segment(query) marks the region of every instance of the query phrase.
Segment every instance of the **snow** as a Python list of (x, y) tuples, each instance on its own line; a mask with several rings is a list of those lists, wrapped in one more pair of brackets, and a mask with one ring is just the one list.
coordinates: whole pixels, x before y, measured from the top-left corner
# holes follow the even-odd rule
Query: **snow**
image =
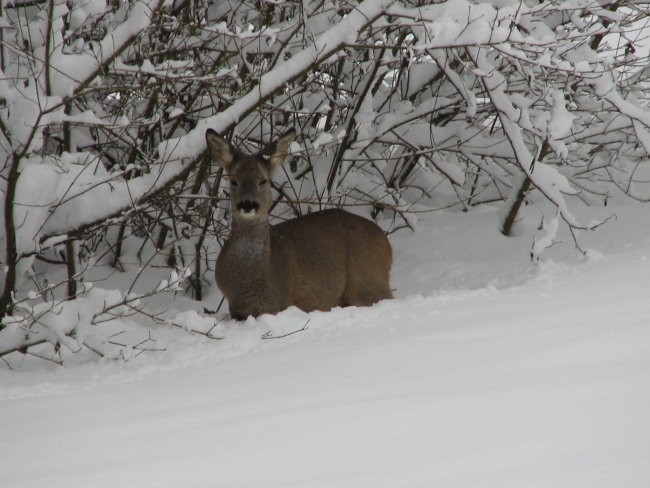
[[(106, 192), (110, 195), (110, 183), (116, 176), (107, 172), (98, 156), (86, 152), (76, 153), (64, 153), (60, 157), (49, 156), (42, 158), (35, 158), (24, 165), (17, 185), (15, 207), (15, 220), (21, 223), (16, 231), (18, 251), (26, 254), (39, 249), (41, 232), (61, 223), (60, 218), (66, 224), (71, 221), (70, 227), (84, 218), (90, 220), (102, 212), (104, 205), (94, 205), (80, 197), (98, 186), (106, 186)], [(76, 209), (66, 213), (69, 208)], [(77, 117), (85, 117), (82, 113)], [(65, 212), (57, 211), (62, 208)]]
[(555, 239), (559, 229), (559, 224), (560, 218), (557, 216), (552, 218), (547, 225), (544, 221), (540, 227), (545, 233), (535, 240), (531, 252), (531, 259), (538, 260), (542, 253), (556, 242)]
[[(395, 256), (393, 275), (396, 299), (367, 308), (350, 308), (307, 314), (294, 309), (238, 324), (227, 320), (217, 326), (214, 340), (164, 326), (153, 327), (152, 334), (167, 343), (166, 351), (146, 353), (128, 362), (100, 362), (93, 358), (62, 367), (30, 357), (8, 358), (16, 370), (0, 369), (0, 469), (3, 485), (22, 488), (47, 486), (202, 487), (445, 487), (552, 488), (645, 487), (650, 476), (650, 375), (650, 313), (647, 306), (650, 246), (650, 215), (642, 204), (616, 208), (617, 219), (581, 237), (583, 247), (594, 250), (583, 258), (560, 225), (557, 241), (536, 264), (530, 262), (531, 234), (546, 208), (526, 207), (511, 239), (497, 233), (498, 208), (475, 209), (467, 213), (441, 212), (419, 216), (417, 232), (391, 235)], [(214, 322), (195, 316), (202, 306), (186, 300), (187, 310), (177, 315), (183, 325), (214, 328)], [(276, 340), (263, 339), (293, 332), (300, 332)], [(602, 209), (602, 218), (614, 210)]]
[[(16, 48), (0, 74), (7, 154), (21, 155), (12, 215), (16, 228), (18, 292), (13, 316), (5, 317), (0, 335), (0, 484), (14, 487), (68, 486), (387, 487), (646, 487), (649, 477), (650, 336), (647, 301), (650, 216), (643, 205), (612, 208), (618, 197), (606, 191), (609, 208), (582, 210), (577, 204), (601, 187), (595, 182), (580, 192), (567, 166), (541, 161), (531, 137), (546, 141), (557, 156), (582, 164), (581, 139), (593, 145), (623, 144), (610, 166), (612, 180), (641, 201), (647, 174), (640, 162), (650, 151), (650, 116), (626, 74), (605, 65), (585, 39), (607, 29), (593, 18), (617, 19), (590, 0), (528, 6), (514, 0), (483, 3), (455, 0), (409, 9), (391, 0), (366, 0), (332, 25), (332, 10), (305, 4), (305, 32), (291, 19), (266, 29), (220, 23), (203, 27), (247, 41), (239, 54), (275, 52), (278, 61), (245, 96), (231, 100), (223, 93), (227, 108), (200, 120), (189, 133), (160, 141), (158, 155), (142, 155), (154, 165), (132, 180), (108, 170), (101, 155), (84, 151), (48, 155), (42, 128), (68, 122), (76, 126), (129, 125), (127, 114), (116, 119), (93, 104), (64, 113), (67, 97), (104, 82), (102, 64), (113, 73), (135, 73), (167, 83), (192, 77), (193, 62), (135, 55), (130, 42), (148, 27), (165, 0), (124, 2), (101, 40), (89, 42), (75, 34), (68, 45), (66, 29), (83, 31), (88, 18), (109, 15), (106, 0), (56, 1), (49, 18), (41, 12), (0, 21), (13, 32), (8, 46), (28, 46), (27, 58)], [(499, 207), (427, 214), (400, 193), (377, 193), (376, 202), (414, 211), (403, 218), (418, 231), (391, 235), (395, 256), (393, 279), (396, 299), (373, 306), (307, 314), (295, 309), (238, 323), (202, 312), (217, 308), (220, 297), (213, 284), (202, 304), (182, 295), (190, 271), (145, 266), (128, 239), (120, 259), (124, 272), (96, 261), (79, 275), (79, 299), (57, 300), (49, 287), (57, 282), (47, 273), (32, 281), (20, 282), (38, 269), (35, 254), (88, 224), (118, 213), (180, 175), (205, 148), (205, 128), (222, 131), (245, 119), (261, 102), (307, 72), (347, 55), (347, 43), (386, 42), (365, 32), (380, 32), (390, 21), (409, 28), (409, 77), (387, 71), (384, 84), (369, 91), (355, 117), (357, 136), (343, 158), (360, 162), (399, 151), (388, 146), (441, 149), (422, 160), (414, 181), (425, 190), (441, 186), (442, 177), (461, 191), (468, 178), (456, 151), (506, 188), (517, 180), (515, 164), (495, 170), (499, 157), (513, 161), (553, 205), (532, 204), (523, 209), (510, 239), (499, 234)], [(355, 104), (353, 93), (330, 98), (324, 93), (312, 94), (297, 111), (286, 99), (279, 108), (300, 117), (321, 113), (320, 130), (329, 109)], [(377, 176), (350, 172), (331, 195), (353, 189), (374, 196), (379, 181), (396, 167), (380, 161)], [(330, 132), (304, 133), (306, 148), (323, 153), (346, 134), (336, 122)], [(464, 105), (467, 123), (432, 126), (432, 114)], [(531, 86), (543, 87), (544, 101), (501, 68), (519, 64)], [(191, 78), (196, 83), (227, 76), (240, 83), (236, 58), (213, 75)], [(571, 94), (546, 71), (588, 83), (592, 96), (582, 88)], [(484, 117), (487, 100), (499, 115), (494, 136), (485, 135)], [(315, 159), (313, 188), (323, 195), (328, 167)], [(441, 72), (450, 84), (432, 85), (437, 96), (415, 96)], [(60, 345), (63, 367), (31, 355), (53, 351)], [(385, 70), (404, 54), (386, 48), (379, 70)], [(447, 56), (454, 45), (469, 53), (459, 68)], [(186, 113), (182, 105), (165, 108), (170, 120)], [(155, 323), (132, 311), (140, 306), (160, 319)], [(566, 31), (558, 23), (571, 18), (579, 29)], [(626, 130), (641, 144), (628, 152)], [(386, 97), (385, 89), (394, 94), (406, 90), (408, 100)], [(30, 354), (8, 353), (27, 343)], [(606, 162), (609, 148), (593, 159)], [(71, 151), (83, 131), (74, 131)], [(577, 235), (582, 253), (573, 246)]]
[[(62, 42), (56, 42), (51, 57), (50, 63), (58, 68), (50, 73), (51, 81), (54, 93), (63, 96), (71, 96), (75, 90), (85, 83), (92, 80), (95, 71), (103, 64), (115, 57), (128, 43), (130, 39), (148, 26), (153, 12), (164, 2), (160, 0), (148, 0), (134, 3), (125, 22), (123, 22), (99, 42), (94, 52), (87, 52), (71, 54), (65, 54)], [(53, 29), (56, 33), (60, 30)]]
[[(40, 247), (40, 242), (57, 235), (69, 233), (85, 225), (100, 221), (121, 211), (170, 182), (190, 166), (191, 160), (205, 150), (205, 131), (209, 126), (220, 131), (237, 121), (256, 106), (261, 98), (268, 96), (292, 78), (307, 70), (314, 63), (324, 62), (343, 45), (343, 36), (360, 30), (384, 11), (393, 0), (366, 0), (340, 22), (316, 38), (315, 43), (263, 75), (258, 86), (227, 109), (212, 117), (200, 120), (196, 127), (184, 136), (162, 141), (159, 147), (159, 164), (152, 166), (152, 171), (139, 177), (125, 180), (118, 174), (104, 174), (85, 172), (83, 185), (73, 178), (74, 170), (66, 177), (61, 177), (58, 185), (47, 184), (60, 192), (32, 191), (39, 183), (24, 182), (26, 175), (21, 175), (20, 183), (19, 218), (29, 209), (37, 208), (41, 215), (33, 224), (19, 230), (19, 254), (27, 254)], [(30, 140), (30, 149), (35, 152), (40, 149), (43, 142), (42, 136), (34, 134), (40, 122), (51, 124), (66, 121), (87, 124), (107, 124), (89, 112), (66, 116), (62, 99), (92, 81), (99, 65), (115, 62), (116, 69), (126, 71), (135, 70), (117, 57), (134, 36), (149, 26), (152, 16), (164, 2), (160, 0), (142, 0), (133, 4), (128, 11), (127, 19), (105, 36), (97, 45), (95, 51), (87, 50), (80, 53), (65, 53), (63, 42), (56, 42), (49, 62), (58, 69), (53, 70), (50, 77), (53, 96), (45, 97), (37, 96), (33, 88), (26, 89), (24, 94), (0, 81), (0, 90), (8, 88), (7, 98), (12, 100), (16, 113), (23, 114), (13, 125), (13, 134), (20, 141)], [(168, 65), (155, 66), (147, 59), (136, 69), (148, 74), (168, 77)], [(220, 70), (216, 76), (232, 76), (233, 70)], [(57, 12), (58, 18), (68, 11), (64, 4)], [(42, 100), (40, 110), (35, 110), (33, 100)], [(95, 1), (88, 12), (95, 12), (99, 4)], [(171, 111), (170, 117), (178, 117), (183, 112)], [(39, 119), (43, 111), (49, 112)], [(103, 205), (94, 205), (100, 200)]]
[[(533, 157), (525, 143), (522, 128), (514, 122), (519, 119), (520, 112), (505, 93), (506, 79), (494, 69), (483, 50), (476, 48), (469, 49), (476, 57), (477, 67), (483, 71), (491, 74), (483, 82), (491, 101), (498, 113), (501, 124), (514, 152), (518, 164), (537, 189), (545, 195), (547, 199), (555, 204), (562, 219), (575, 228), (586, 228), (575, 217), (569, 209), (564, 195), (577, 195), (579, 191), (573, 188), (569, 180), (554, 167), (546, 163), (542, 163)], [(561, 114), (556, 118), (567, 120), (571, 114)], [(560, 113), (558, 101), (555, 113)]]
[(564, 94), (558, 90), (556, 90), (553, 97), (554, 102), (551, 114), (551, 119), (549, 123), (548, 130), (550, 137), (554, 139), (559, 139), (569, 135), (575, 118), (566, 108), (566, 104)]
[(339, 23), (317, 37), (313, 44), (299, 52), (292, 57), (270, 70), (260, 77), (259, 85), (237, 100), (237, 102), (216, 115), (201, 120), (193, 130), (181, 137), (161, 142), (158, 148), (161, 161), (172, 161), (198, 155), (205, 149), (205, 132), (208, 127), (220, 132), (237, 122), (262, 99), (272, 93), (280, 86), (295, 77), (315, 63), (324, 62), (333, 54), (344, 45), (345, 39), (355, 35), (373, 19), (377, 18), (395, 0), (364, 0)]

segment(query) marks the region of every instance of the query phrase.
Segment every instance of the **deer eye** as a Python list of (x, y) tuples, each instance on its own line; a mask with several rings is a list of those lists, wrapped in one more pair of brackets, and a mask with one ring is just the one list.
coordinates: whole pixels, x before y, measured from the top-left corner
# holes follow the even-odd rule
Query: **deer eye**
[(264, 179), (259, 181), (259, 186), (263, 186), (267, 184), (268, 182), (268, 180)]
[(238, 182), (233, 180), (231, 180), (230, 183), (231, 187), (235, 188), (238, 187)]

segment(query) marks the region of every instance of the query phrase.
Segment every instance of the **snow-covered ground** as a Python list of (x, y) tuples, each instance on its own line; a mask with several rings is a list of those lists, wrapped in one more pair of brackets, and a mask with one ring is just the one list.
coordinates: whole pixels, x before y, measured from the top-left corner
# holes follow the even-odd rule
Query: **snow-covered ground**
[[(650, 213), (645, 206), (617, 208), (618, 217), (596, 232), (580, 236), (588, 256), (576, 254), (570, 238), (548, 250), (540, 264), (530, 263), (531, 236), (539, 221), (540, 209), (528, 208), (515, 238), (505, 239), (496, 230), (497, 211), (485, 208), (467, 214), (439, 213), (422, 218), (418, 232), (392, 236), (395, 253), (393, 280), (397, 299), (368, 308), (306, 314), (294, 309), (239, 325), (230, 322), (219, 327), (224, 340), (212, 341), (176, 330), (157, 329), (152, 333), (167, 344), (167, 352), (149, 352), (128, 363), (88, 362), (61, 367), (31, 357), (11, 361), (16, 370), (0, 370), (0, 487), (46, 487), (350, 487), (647, 488), (650, 482)], [(308, 322), (308, 329), (280, 339), (260, 339), (266, 331), (276, 336), (302, 328)]]

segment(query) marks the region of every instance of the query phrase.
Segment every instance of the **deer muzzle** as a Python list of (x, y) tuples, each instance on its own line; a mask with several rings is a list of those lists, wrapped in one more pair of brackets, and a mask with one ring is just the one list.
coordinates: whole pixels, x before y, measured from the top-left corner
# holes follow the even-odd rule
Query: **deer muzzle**
[(255, 217), (261, 206), (256, 202), (249, 200), (244, 200), (237, 204), (237, 210), (240, 216), (246, 219), (251, 219)]

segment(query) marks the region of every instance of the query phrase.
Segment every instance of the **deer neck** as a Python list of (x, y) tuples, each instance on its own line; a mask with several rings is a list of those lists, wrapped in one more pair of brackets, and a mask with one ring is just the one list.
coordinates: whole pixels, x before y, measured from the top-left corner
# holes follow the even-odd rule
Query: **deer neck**
[(231, 228), (231, 233), (230, 238), (232, 245), (230, 252), (236, 255), (240, 264), (245, 267), (252, 266), (260, 272), (268, 269), (270, 261), (270, 226), (267, 220), (250, 223), (233, 220)]
[(253, 224), (232, 221), (230, 238), (222, 250), (217, 265), (217, 280), (221, 289), (228, 298), (231, 310), (243, 318), (249, 315), (257, 315), (265, 311), (279, 311), (277, 289), (271, 268), (270, 226), (266, 221)]

